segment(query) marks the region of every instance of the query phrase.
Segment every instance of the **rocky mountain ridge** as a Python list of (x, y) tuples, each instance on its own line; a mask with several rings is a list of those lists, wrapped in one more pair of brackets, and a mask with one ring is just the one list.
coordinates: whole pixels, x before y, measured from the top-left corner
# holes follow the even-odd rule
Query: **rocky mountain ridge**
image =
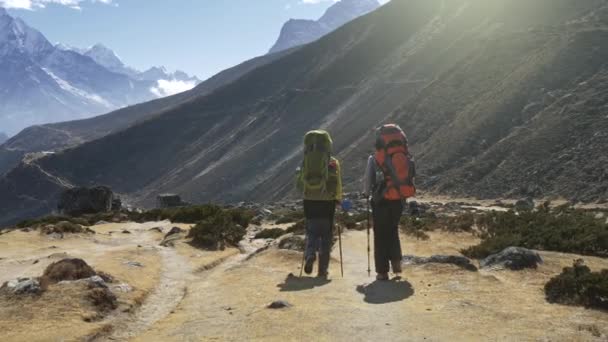
[(285, 23), (281, 30), (280, 35), (273, 47), (270, 49), (269, 53), (274, 53), (310, 43), (335, 30), (350, 21), (368, 13), (378, 8), (381, 4), (376, 0), (342, 0), (329, 7), (322, 17), (318, 20), (292, 19)]
[(0, 125), (7, 134), (13, 135), (22, 129), (31, 125), (85, 118), (97, 114), (102, 114), (121, 107), (151, 100), (165, 93), (153, 90), (160, 80), (175, 80), (192, 82), (193, 87), (199, 79), (189, 77), (182, 72), (158, 74), (156, 79), (125, 66), (113, 52), (99, 44), (84, 51), (51, 44), (42, 33), (29, 26), (22, 19), (11, 17), (4, 8), (0, 8), (0, 68), (3, 72), (0, 76)]

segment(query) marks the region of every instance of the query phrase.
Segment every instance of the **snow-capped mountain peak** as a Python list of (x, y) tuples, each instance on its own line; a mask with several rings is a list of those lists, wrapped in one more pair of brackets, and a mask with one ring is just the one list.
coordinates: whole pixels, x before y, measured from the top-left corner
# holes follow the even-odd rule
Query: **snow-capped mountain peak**
[(270, 49), (269, 53), (274, 53), (289, 49), (293, 47), (310, 43), (333, 31), (341, 26), (354, 19), (370, 12), (378, 8), (381, 4), (376, 0), (341, 0), (332, 5), (318, 21), (291, 19), (283, 26), (279, 37), (274, 46)]
[(169, 73), (163, 68), (153, 69), (157, 77), (142, 77), (142, 73), (125, 65), (113, 51), (101, 44), (97, 44), (87, 49), (83, 50), (62, 44), (51, 44), (44, 35), (18, 18), (14, 18), (4, 9), (0, 8), (0, 124), (1, 129), (11, 135), (28, 126), (53, 122), (80, 119), (105, 113), (111, 110), (138, 103), (190, 89), (201, 81), (181, 72)]
[(111, 70), (119, 69), (124, 68), (124, 64), (120, 58), (116, 55), (114, 51), (110, 49), (99, 43), (98, 43), (93, 46), (84, 52), (84, 55), (90, 57), (94, 60), (99, 64)]

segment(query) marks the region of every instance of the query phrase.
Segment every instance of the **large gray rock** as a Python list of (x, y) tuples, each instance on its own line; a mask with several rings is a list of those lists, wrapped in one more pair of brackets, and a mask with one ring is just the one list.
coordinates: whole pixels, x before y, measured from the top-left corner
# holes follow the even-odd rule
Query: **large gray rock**
[(517, 247), (509, 247), (499, 253), (491, 255), (481, 261), (479, 265), (483, 268), (505, 268), (513, 270), (521, 270), (527, 268), (537, 268), (538, 264), (543, 262), (541, 256), (536, 252), (525, 248)]
[(8, 292), (16, 295), (33, 294), (38, 294), (42, 292), (41, 288), (40, 283), (37, 279), (33, 278), (21, 278), (9, 281), (4, 284), (0, 290), (4, 290)]
[(109, 212), (112, 210), (113, 194), (112, 189), (103, 186), (93, 187), (94, 188), (79, 187), (70, 189), (63, 192), (60, 198), (58, 206), (58, 210), (63, 214), (75, 216), (86, 214)]
[(477, 267), (473, 265), (469, 259), (465, 257), (461, 256), (454, 256), (436, 255), (429, 257), (420, 257), (409, 255), (407, 255), (402, 257), (402, 263), (408, 265), (421, 265), (434, 263), (439, 264), (451, 264), (470, 271), (477, 271)]

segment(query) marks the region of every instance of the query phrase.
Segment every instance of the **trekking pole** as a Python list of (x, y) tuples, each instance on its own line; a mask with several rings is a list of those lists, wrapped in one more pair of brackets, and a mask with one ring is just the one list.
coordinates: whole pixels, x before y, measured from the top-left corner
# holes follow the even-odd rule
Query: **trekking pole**
[(308, 234), (305, 234), (304, 244), (304, 248), (301, 265), (300, 272), (299, 278), (300, 277), (301, 279), (303, 275), (303, 271), (306, 257), (306, 248), (308, 240)]
[(340, 259), (341, 274), (342, 278), (344, 277), (343, 264), (343, 260), (342, 243), (341, 234), (342, 232), (341, 227), (338, 223), (339, 241)]
[(370, 207), (369, 196), (366, 195), (367, 209), (367, 237), (367, 248), (368, 266), (368, 270), (367, 268), (369, 278), (371, 275), (371, 260), (370, 255), (371, 251), (370, 246)]

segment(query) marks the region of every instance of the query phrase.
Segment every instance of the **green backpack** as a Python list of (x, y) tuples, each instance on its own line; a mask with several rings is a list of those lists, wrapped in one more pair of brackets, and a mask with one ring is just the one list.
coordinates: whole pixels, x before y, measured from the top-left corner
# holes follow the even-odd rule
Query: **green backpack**
[(332, 153), (332, 140), (328, 132), (321, 130), (315, 130), (307, 133), (304, 138), (304, 158), (300, 172), (299, 179), (305, 198), (310, 199), (330, 199), (335, 195), (336, 189), (335, 183), (331, 168), (332, 162), (331, 151)]

